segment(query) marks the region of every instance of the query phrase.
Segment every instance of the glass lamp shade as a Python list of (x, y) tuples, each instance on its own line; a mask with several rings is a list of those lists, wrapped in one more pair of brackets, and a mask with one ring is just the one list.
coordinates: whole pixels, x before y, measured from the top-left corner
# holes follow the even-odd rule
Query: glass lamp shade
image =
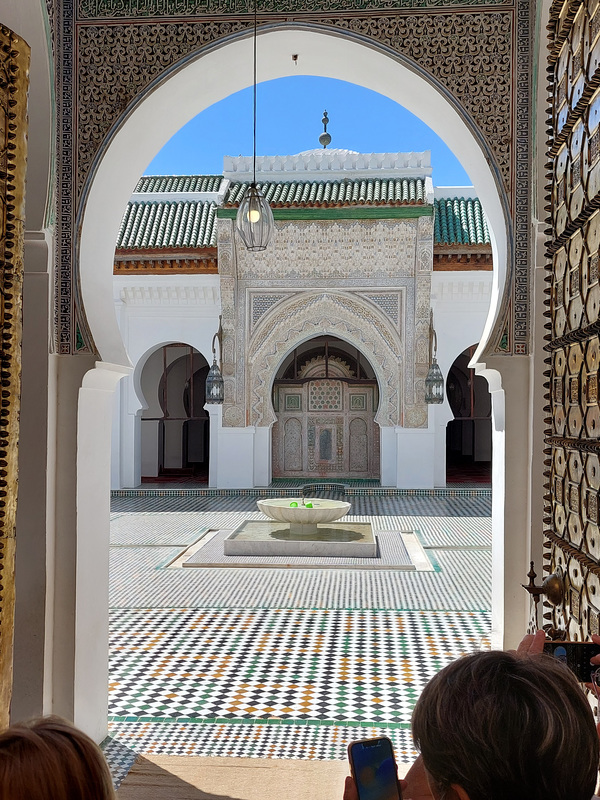
[(222, 404), (224, 400), (224, 382), (219, 368), (216, 362), (215, 358), (207, 376), (205, 388), (205, 397), (206, 403), (215, 404)]
[(444, 400), (444, 378), (434, 356), (425, 380), (425, 402), (428, 404), (441, 404)]
[(274, 230), (274, 220), (272, 211), (267, 201), (253, 182), (246, 191), (239, 206), (236, 219), (236, 225), (238, 232), (248, 251), (261, 251), (266, 249), (272, 237)]

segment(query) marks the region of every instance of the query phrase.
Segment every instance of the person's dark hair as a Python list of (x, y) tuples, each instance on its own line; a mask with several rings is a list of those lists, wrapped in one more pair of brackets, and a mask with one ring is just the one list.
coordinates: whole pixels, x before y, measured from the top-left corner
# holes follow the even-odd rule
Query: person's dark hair
[(414, 740), (434, 785), (435, 793), (441, 797), (452, 784), (462, 787), (473, 800), (591, 800), (596, 783), (599, 758), (599, 742), (591, 709), (575, 678), (567, 668), (548, 655), (523, 659), (505, 652), (482, 652), (459, 659), (442, 670), (427, 684), (415, 707), (412, 722)]
[(114, 800), (115, 795), (109, 770), (101, 750), (87, 735), (59, 717), (45, 717), (26, 723), (15, 725), (0, 733), (0, 800)]

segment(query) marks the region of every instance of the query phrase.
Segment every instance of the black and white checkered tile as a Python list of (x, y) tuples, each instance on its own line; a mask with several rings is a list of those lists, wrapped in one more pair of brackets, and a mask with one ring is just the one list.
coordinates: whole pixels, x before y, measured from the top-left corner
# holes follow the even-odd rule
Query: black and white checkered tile
[[(489, 492), (473, 492), (464, 494), (448, 495), (444, 494), (434, 495), (387, 496), (383, 495), (354, 495), (348, 498), (352, 504), (352, 513), (356, 515), (366, 514), (371, 516), (386, 515), (430, 515), (448, 517), (477, 516), (489, 516), (491, 512), (491, 497)], [(125, 496), (112, 496), (111, 508), (114, 513), (133, 512), (219, 512), (228, 511), (251, 512), (256, 511), (256, 497), (251, 495), (201, 496), (186, 493), (175, 496), (145, 495)]]
[(315, 760), (346, 759), (347, 744), (353, 740), (386, 736), (392, 740), (397, 761), (401, 763), (411, 763), (416, 757), (410, 730), (393, 728), (330, 725), (262, 724), (238, 724), (141, 721), (143, 722), (114, 722), (110, 724), (112, 737), (135, 753), (183, 756), (222, 756), (252, 758), (274, 758)]

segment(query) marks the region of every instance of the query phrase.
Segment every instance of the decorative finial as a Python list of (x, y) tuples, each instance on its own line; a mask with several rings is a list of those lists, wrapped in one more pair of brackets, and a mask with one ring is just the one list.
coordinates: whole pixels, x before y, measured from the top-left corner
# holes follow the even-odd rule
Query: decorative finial
[(326, 109), (323, 116), (322, 121), (324, 128), (324, 132), (320, 135), (319, 140), (324, 149), (331, 143), (331, 135), (327, 133), (327, 127), (329, 120)]

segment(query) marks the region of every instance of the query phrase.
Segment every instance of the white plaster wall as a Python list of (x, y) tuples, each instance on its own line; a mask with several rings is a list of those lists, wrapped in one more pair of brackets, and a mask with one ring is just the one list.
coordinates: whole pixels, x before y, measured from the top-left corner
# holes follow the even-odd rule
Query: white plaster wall
[(398, 427), (395, 429), (396, 447), (397, 471), (396, 487), (405, 489), (433, 488), (434, 474), (435, 430), (431, 428), (425, 429), (410, 429)]
[[(218, 427), (218, 454), (216, 484), (219, 488), (251, 488), (255, 486), (254, 473), (255, 445), (255, 429), (252, 425), (244, 428)], [(210, 469), (212, 473), (212, 458), (213, 452), (211, 447), (210, 455), (211, 459)], [(221, 417), (211, 416), (211, 422)], [(211, 444), (213, 435), (213, 428), (211, 424)], [(208, 409), (211, 404), (207, 404)]]
[[(433, 271), (432, 276), (432, 305), (438, 345), (437, 352), (438, 363), (445, 380), (454, 361), (465, 349), (481, 341), (489, 309), (493, 285), (493, 273), (482, 271), (438, 272)], [(446, 425), (453, 417), (446, 395), (443, 404), (431, 406), (429, 416), (429, 428), (435, 430), (433, 463), (434, 469), (432, 486), (443, 488), (446, 484)]]
[[(190, 275), (168, 276), (139, 275), (135, 276), (113, 276), (113, 300), (120, 330), (129, 359), (134, 366), (134, 374), (124, 380), (121, 392), (120, 414), (113, 419), (113, 439), (119, 442), (119, 449), (113, 449), (112, 489), (139, 486), (142, 474), (153, 477), (158, 474), (158, 447), (152, 452), (153, 442), (157, 444), (158, 429), (155, 423), (142, 419), (149, 416), (160, 416), (161, 412), (157, 391), (159, 378), (163, 367), (161, 355), (155, 353), (167, 343), (183, 343), (192, 346), (204, 356), (208, 363), (212, 363), (212, 340), (219, 326), (220, 302), (218, 275)], [(181, 467), (181, 423), (179, 428), (167, 431), (167, 461), (165, 467)], [(169, 358), (176, 359), (179, 355), (174, 349)]]
[[(120, 452), (113, 452), (113, 489), (139, 485), (142, 475), (158, 475), (156, 425), (143, 417), (161, 415), (157, 391), (163, 360), (155, 350), (168, 342), (182, 342), (195, 346), (211, 364), (211, 342), (218, 325), (219, 306), (216, 302), (187, 306), (165, 303), (152, 303), (157, 286), (166, 296), (182, 297), (185, 288), (201, 288), (210, 301), (210, 291), (218, 286), (218, 276), (145, 276), (127, 277), (115, 276), (114, 285), (115, 304), (123, 337), (130, 359), (135, 365), (134, 376), (123, 381), (120, 417), (115, 414), (115, 440), (120, 441)], [(435, 326), (438, 336), (438, 362), (445, 378), (456, 357), (468, 347), (479, 342), (489, 308), (492, 280), (491, 271), (432, 272), (432, 302)], [(430, 488), (446, 485), (446, 424), (453, 416), (446, 398), (442, 405), (429, 407), (429, 428), (417, 430), (420, 440), (410, 436), (410, 429), (381, 427), (381, 484), (401, 488)], [(243, 488), (268, 485), (271, 479), (271, 433), (269, 427), (236, 429), (239, 442), (233, 429), (225, 435), (213, 420), (220, 454), (220, 469), (213, 465), (213, 485), (223, 488)], [(180, 430), (166, 432), (172, 441), (172, 451), (167, 447), (165, 467), (178, 467)], [(134, 302), (128, 303), (123, 300), (125, 289)], [(226, 467), (229, 452), (232, 465)], [(145, 425), (143, 437), (140, 431), (140, 425)], [(155, 425), (153, 431), (147, 430), (148, 425)]]

